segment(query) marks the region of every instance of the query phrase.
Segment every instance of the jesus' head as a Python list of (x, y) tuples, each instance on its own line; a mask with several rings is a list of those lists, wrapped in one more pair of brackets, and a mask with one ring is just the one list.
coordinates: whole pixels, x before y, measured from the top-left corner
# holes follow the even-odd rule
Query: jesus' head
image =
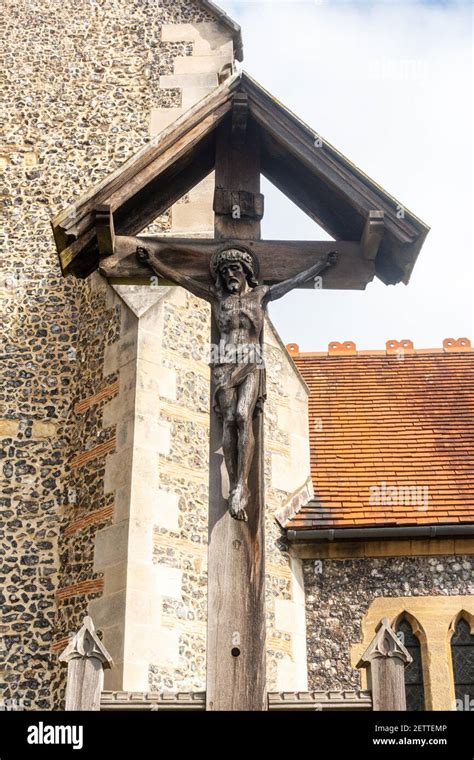
[(228, 248), (220, 251), (211, 258), (211, 272), (219, 288), (223, 288), (232, 294), (239, 294), (245, 291), (247, 284), (251, 289), (258, 285), (257, 275), (258, 263), (256, 258), (251, 252), (244, 248)]

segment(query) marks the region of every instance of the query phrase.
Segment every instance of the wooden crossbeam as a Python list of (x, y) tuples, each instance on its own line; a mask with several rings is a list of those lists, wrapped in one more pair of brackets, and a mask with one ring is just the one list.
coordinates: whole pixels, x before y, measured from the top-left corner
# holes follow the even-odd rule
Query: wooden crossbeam
[[(286, 279), (308, 268), (322, 257), (334, 250), (338, 255), (338, 265), (325, 271), (321, 282), (316, 283), (324, 289), (344, 289), (363, 290), (374, 277), (375, 270), (374, 261), (363, 257), (359, 243), (350, 241), (307, 241), (255, 240), (245, 240), (245, 245), (257, 255), (260, 265), (260, 279), (268, 285)], [(141, 284), (149, 284), (150, 270), (136, 259), (136, 247), (148, 248), (149, 252), (159, 254), (168, 265), (178, 268), (183, 272), (200, 281), (209, 281), (209, 263), (212, 253), (225, 245), (232, 248), (232, 240), (171, 238), (148, 236), (115, 236), (114, 255), (101, 260), (99, 269), (103, 275), (115, 282)], [(311, 281), (302, 286), (310, 289), (315, 287), (315, 283)], [(163, 280), (160, 285), (173, 284)]]

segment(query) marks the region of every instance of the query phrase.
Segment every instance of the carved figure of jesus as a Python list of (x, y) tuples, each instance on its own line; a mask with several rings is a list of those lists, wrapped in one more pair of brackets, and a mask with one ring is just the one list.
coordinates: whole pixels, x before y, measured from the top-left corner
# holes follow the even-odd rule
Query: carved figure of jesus
[(306, 270), (293, 277), (271, 286), (258, 284), (259, 265), (256, 255), (239, 243), (217, 249), (210, 259), (211, 280), (209, 286), (164, 263), (158, 254), (149, 252), (145, 247), (136, 248), (139, 262), (147, 263), (156, 274), (184, 287), (197, 296), (209, 302), (219, 333), (219, 346), (211, 346), (211, 369), (213, 384), (213, 407), (223, 424), (222, 446), (229, 482), (228, 508), (233, 518), (247, 521), (247, 508), (250, 495), (248, 481), (254, 450), (253, 417), (263, 411), (263, 405), (266, 397), (262, 339), (265, 313), (268, 303), (279, 298), (336, 263), (336, 253), (331, 253)]

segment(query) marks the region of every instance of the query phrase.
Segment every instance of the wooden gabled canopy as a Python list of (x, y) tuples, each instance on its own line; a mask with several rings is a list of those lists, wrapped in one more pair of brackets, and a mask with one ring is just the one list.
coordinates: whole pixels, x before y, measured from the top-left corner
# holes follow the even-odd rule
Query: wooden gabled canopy
[[(344, 268), (352, 273), (348, 279), (331, 282), (330, 287), (362, 288), (376, 275), (386, 284), (407, 283), (420, 249), (429, 229), (426, 225), (281, 104), (245, 73), (236, 73), (196, 104), (108, 177), (51, 220), (63, 274), (85, 277), (98, 268), (100, 259), (98, 237), (101, 217), (111, 215), (112, 228), (117, 236), (135, 236), (214, 169), (218, 125), (229, 124), (234, 145), (245, 139), (246, 130), (257, 130), (259, 134), (261, 172), (340, 244), (342, 253), (349, 252)], [(224, 201), (215, 196), (214, 203)], [(345, 272), (342, 264), (338, 272)]]

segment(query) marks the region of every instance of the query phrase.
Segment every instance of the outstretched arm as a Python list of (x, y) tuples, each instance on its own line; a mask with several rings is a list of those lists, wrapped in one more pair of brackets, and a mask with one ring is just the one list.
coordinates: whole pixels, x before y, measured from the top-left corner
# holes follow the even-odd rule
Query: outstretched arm
[(265, 298), (265, 302), (278, 299), (285, 295), (295, 288), (303, 284), (308, 280), (317, 276), (327, 268), (335, 265), (337, 261), (337, 253), (331, 252), (325, 258), (320, 260), (310, 268), (299, 273), (293, 277), (282, 281), (271, 286)]
[(162, 261), (156, 253), (150, 253), (145, 247), (137, 247), (136, 254), (139, 261), (148, 265), (158, 276), (169, 280), (185, 288), (195, 295), (208, 301), (212, 300), (212, 293), (210, 287), (194, 279), (183, 274), (179, 270), (169, 266)]

